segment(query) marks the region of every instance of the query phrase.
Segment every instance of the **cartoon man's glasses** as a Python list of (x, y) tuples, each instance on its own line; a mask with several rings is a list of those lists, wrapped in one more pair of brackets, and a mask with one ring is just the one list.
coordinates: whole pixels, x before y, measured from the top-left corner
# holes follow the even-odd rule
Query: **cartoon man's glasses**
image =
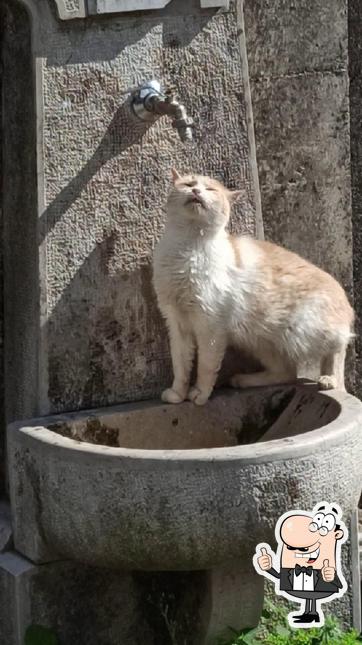
[(324, 536), (335, 528), (336, 520), (335, 516), (330, 513), (326, 514), (326, 515), (320, 512), (314, 516), (313, 520), (309, 526), (309, 530), (312, 532), (318, 531), (321, 536)]

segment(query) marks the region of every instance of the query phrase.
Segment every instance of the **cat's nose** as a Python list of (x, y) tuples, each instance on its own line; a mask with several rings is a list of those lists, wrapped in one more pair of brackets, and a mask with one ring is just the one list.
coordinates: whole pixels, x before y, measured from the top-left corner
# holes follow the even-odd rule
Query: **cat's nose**
[(200, 195), (201, 193), (200, 189), (199, 189), (195, 187), (195, 188), (192, 189), (192, 192), (196, 195)]

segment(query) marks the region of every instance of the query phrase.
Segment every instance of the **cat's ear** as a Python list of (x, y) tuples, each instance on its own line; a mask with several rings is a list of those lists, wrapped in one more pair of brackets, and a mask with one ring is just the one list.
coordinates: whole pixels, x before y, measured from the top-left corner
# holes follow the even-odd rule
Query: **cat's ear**
[(228, 198), (231, 204), (235, 203), (237, 201), (246, 194), (244, 190), (236, 190), (234, 191), (228, 191)]
[(181, 176), (179, 172), (174, 168), (171, 168), (171, 174), (173, 182), (176, 182), (179, 178), (180, 180)]

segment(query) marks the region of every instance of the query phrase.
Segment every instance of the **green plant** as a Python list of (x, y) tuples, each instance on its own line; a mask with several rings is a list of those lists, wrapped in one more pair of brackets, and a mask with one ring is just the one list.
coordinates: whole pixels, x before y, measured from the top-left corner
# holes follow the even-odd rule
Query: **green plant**
[(25, 635), (24, 645), (60, 645), (57, 638), (53, 631), (45, 627), (38, 625), (32, 625), (27, 628)]
[(258, 645), (262, 643), (265, 645), (355, 645), (362, 643), (362, 639), (355, 630), (343, 631), (335, 618), (326, 617), (325, 624), (322, 628), (302, 629), (292, 629), (287, 622), (287, 615), (284, 608), (267, 601), (258, 627), (251, 629), (245, 629), (240, 632), (230, 631), (230, 639), (223, 639), (219, 641), (220, 645)]

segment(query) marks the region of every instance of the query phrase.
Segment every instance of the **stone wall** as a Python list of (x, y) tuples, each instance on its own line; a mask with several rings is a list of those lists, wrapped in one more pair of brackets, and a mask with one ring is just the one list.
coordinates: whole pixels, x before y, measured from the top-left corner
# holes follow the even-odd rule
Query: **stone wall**
[[(3, 245), (0, 243), (0, 265), (1, 267), (0, 276), (0, 345), (1, 349), (0, 354), (0, 496), (3, 492), (3, 488), (4, 474), (3, 470), (4, 458), (5, 417), (3, 408), (4, 400), (4, 376), (3, 372), (4, 358), (3, 354), (4, 348), (3, 312)], [(3, 189), (2, 182), (0, 182), (0, 229), (2, 233), (3, 213)], [(3, 4), (0, 7), (0, 42), (3, 42), (4, 10)], [(0, 145), (2, 138), (2, 114), (3, 110), (2, 101), (0, 101)], [(2, 97), (3, 76), (2, 65), (0, 65), (0, 96)], [(3, 174), (2, 163), (2, 145), (0, 151), (0, 178)], [(0, 238), (3, 239), (3, 234)]]
[[(344, 285), (352, 301), (353, 295), (353, 261), (350, 165), (347, 0), (317, 0), (312, 3), (308, 0), (276, 0), (270, 3), (263, 0), (245, 0), (245, 17), (246, 35), (264, 228), (265, 237), (301, 254), (331, 273)], [(354, 371), (353, 348), (350, 349), (347, 379), (349, 389), (354, 389)]]
[[(36, 281), (38, 259), (36, 233), (36, 191), (35, 120), (32, 65), (29, 53), (31, 40), (29, 16), (23, 5), (12, 2), (3, 2), (1, 6), (2, 80), (2, 105), (3, 109), (2, 134), (2, 172), (3, 198), (1, 203), (2, 211), (2, 223), (1, 268), (7, 266), (7, 271), (1, 271), (1, 287), (0, 291), (1, 315), (6, 311), (6, 317), (1, 316), (1, 348), (0, 379), (0, 436), (4, 438), (5, 417), (13, 418), (17, 410), (23, 410), (25, 415), (32, 415), (37, 409), (35, 397), (37, 378), (37, 309), (39, 287)], [(3, 345), (4, 335), (7, 341)]]
[[(7, 0), (2, 6), (5, 13), (3, 55), (4, 84), (5, 218), (4, 226), (6, 317), (6, 393), (8, 419), (61, 410), (110, 404), (118, 401), (155, 396), (169, 377), (170, 367), (164, 327), (158, 315), (150, 285), (150, 254), (162, 227), (169, 169), (173, 163), (183, 170), (190, 166), (220, 177), (231, 186), (247, 185), (247, 201), (235, 215), (234, 228), (254, 233), (262, 228), (253, 183), (253, 135), (244, 86), (247, 73), (239, 38), (243, 26), (232, 2), (230, 12), (201, 11), (199, 0), (171, 1), (166, 10), (63, 22), (59, 20), (54, 1), (26, 0), (34, 15), (33, 54), (39, 58), (35, 76), (31, 73), (30, 22), (22, 3)], [(353, 196), (353, 222), (350, 208), (347, 0), (309, 2), (245, 0), (245, 19), (258, 159), (266, 236), (297, 251), (333, 273), (352, 295), (352, 224), (355, 249), (359, 250), (359, 108), (360, 82), (358, 3), (350, 1), (350, 45)], [(165, 118), (148, 129), (131, 118), (127, 104), (130, 88), (153, 74), (176, 89), (196, 121), (196, 144), (186, 149)], [(35, 156), (34, 78), (38, 89), (38, 107), (44, 104), (43, 127), (38, 130), (38, 160)], [(359, 310), (359, 254), (354, 252), (355, 301)], [(351, 353), (348, 381), (353, 388), (353, 357)], [(36, 186), (36, 162), (40, 179)]]
[(349, 0), (348, 6), (349, 14), (348, 24), (349, 28), (349, 70), (350, 88), (349, 92), (350, 106), (351, 153), (352, 204), (353, 248), (354, 292), (354, 299), (357, 316), (356, 325), (356, 393), (361, 399), (362, 395), (362, 290), (362, 106), (362, 4), (357, 0)]

